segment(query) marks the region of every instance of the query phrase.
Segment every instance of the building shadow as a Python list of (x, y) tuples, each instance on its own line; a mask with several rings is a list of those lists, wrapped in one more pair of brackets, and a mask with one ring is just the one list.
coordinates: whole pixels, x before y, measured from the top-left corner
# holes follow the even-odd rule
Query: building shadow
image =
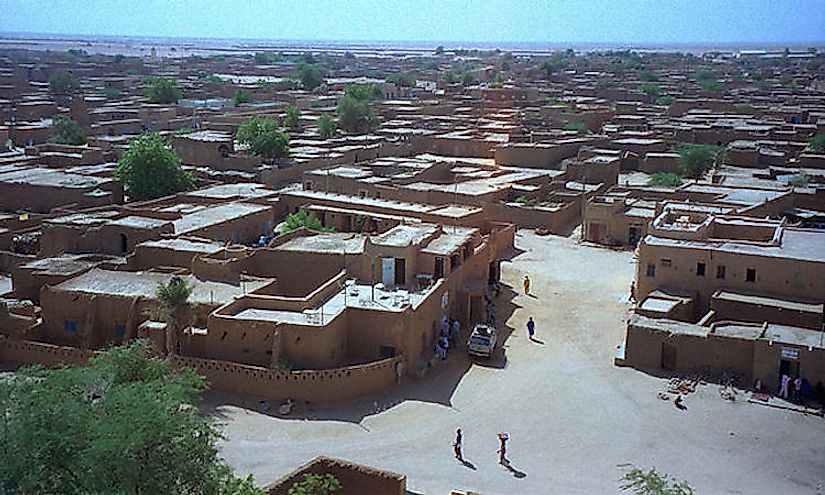
[(496, 329), (498, 333), (496, 349), (491, 357), (486, 359), (482, 358), (476, 358), (472, 360), (473, 364), (479, 366), (500, 369), (506, 368), (508, 361), (506, 353), (507, 343), (515, 329), (509, 321), (517, 308), (522, 307), (514, 302), (514, 298), (518, 295), (510, 285), (501, 285), (501, 291), (499, 296), (494, 299), (496, 306)]

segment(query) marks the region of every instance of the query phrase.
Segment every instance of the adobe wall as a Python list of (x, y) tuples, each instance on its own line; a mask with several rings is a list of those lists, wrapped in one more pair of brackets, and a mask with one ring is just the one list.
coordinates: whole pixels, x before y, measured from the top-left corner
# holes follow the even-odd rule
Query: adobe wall
[(277, 402), (290, 398), (296, 401), (327, 402), (351, 399), (383, 390), (396, 382), (395, 364), (403, 360), (403, 355), (367, 364), (317, 371), (298, 371), (288, 372), (245, 365), (223, 361), (178, 356), (171, 359), (176, 366), (192, 368), (195, 372), (206, 377), (211, 388), (231, 393), (253, 396)]
[(732, 319), (757, 323), (768, 322), (817, 330), (822, 330), (822, 314), (800, 311), (790, 308), (786, 308), (753, 304), (726, 299), (710, 298), (710, 309), (716, 312), (718, 320)]
[(269, 495), (288, 495), (289, 489), (296, 481), (302, 481), (305, 474), (313, 474), (317, 475), (330, 474), (336, 477), (341, 484), (341, 489), (335, 492), (336, 495), (406, 495), (406, 477), (393, 473), (335, 459), (320, 457), (302, 466), (293, 472), (264, 488), (265, 492)]

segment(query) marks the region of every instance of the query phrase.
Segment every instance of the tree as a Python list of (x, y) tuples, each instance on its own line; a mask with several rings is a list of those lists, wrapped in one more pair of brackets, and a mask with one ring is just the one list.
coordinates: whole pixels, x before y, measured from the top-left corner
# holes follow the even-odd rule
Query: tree
[(652, 468), (646, 472), (630, 464), (626, 464), (618, 466), (626, 471), (621, 480), (620, 490), (625, 491), (631, 491), (638, 495), (693, 495), (693, 488), (685, 481), (680, 482), (665, 474), (658, 473), (656, 469)]
[(447, 84), (454, 84), (457, 82), (457, 78), (453, 70), (452, 69), (448, 69), (443, 72), (441, 77), (443, 82)]
[(465, 69), (462, 73), (462, 75), (461, 82), (463, 86), (468, 86), (472, 85), (476, 83), (476, 79), (474, 75), (471, 71)]
[(342, 488), (340, 481), (334, 476), (330, 474), (319, 475), (313, 474), (304, 474), (302, 481), (297, 481), (289, 488), (288, 495), (330, 495)]
[(238, 88), (235, 93), (232, 99), (233, 106), (238, 106), (242, 104), (249, 103), (252, 101), (251, 97), (244, 91), (242, 89)]
[(442, 55), (444, 52), (445, 51), (444, 46), (439, 45), (435, 50), (435, 55)]
[(253, 60), (255, 64), (262, 65), (272, 64), (281, 61), (282, 57), (278, 54), (273, 52), (256, 52), (253, 56)]
[(337, 130), (337, 123), (333, 117), (326, 113), (323, 113), (317, 120), (317, 125), (318, 133), (321, 137), (325, 139), (329, 139), (333, 137)]
[(651, 175), (648, 180), (647, 185), (651, 186), (672, 187), (676, 187), (682, 184), (682, 178), (680, 175), (673, 173), (658, 172)]
[(108, 86), (103, 89), (104, 95), (106, 99), (111, 100), (117, 99), (121, 96), (122, 92), (117, 88)]
[(192, 293), (192, 287), (179, 277), (175, 276), (167, 284), (159, 283), (156, 289), (157, 306), (152, 310), (152, 316), (161, 319), (166, 322), (166, 352), (171, 355), (176, 355), (180, 353), (180, 344), (182, 331), (192, 323), (194, 313), (193, 306), (189, 300)]
[(402, 87), (414, 87), (416, 84), (416, 78), (410, 73), (405, 72), (403, 73), (398, 73), (392, 74), (386, 77), (386, 82), (395, 84)]
[(652, 98), (656, 98), (660, 96), (661, 90), (657, 84), (647, 82), (649, 83), (644, 83), (640, 85), (637, 89)]
[(66, 72), (58, 72), (49, 77), (49, 92), (54, 95), (69, 95), (76, 92), (79, 88), (78, 84), (70, 74)]
[(284, 120), (284, 125), (291, 130), (296, 131), (301, 130), (301, 110), (294, 106), (288, 106), (285, 111)]
[(118, 163), (115, 173), (115, 177), (124, 184), (127, 192), (133, 200), (148, 200), (194, 189), (195, 185), (195, 179), (191, 174), (181, 168), (181, 160), (174, 152), (169, 142), (157, 134), (148, 133), (132, 140), (122, 159)]
[(47, 140), (51, 143), (70, 145), (81, 145), (86, 144), (87, 140), (86, 136), (79, 124), (70, 118), (63, 115), (55, 115), (52, 122), (57, 133)]
[(679, 156), (678, 162), (681, 170), (685, 176), (696, 179), (700, 178), (714, 163), (722, 157), (722, 152), (719, 147), (711, 145), (689, 144), (683, 144), (677, 148)]
[(825, 153), (825, 134), (818, 134), (809, 140), (809, 146), (812, 151), (816, 153)]
[(344, 91), (345, 96), (351, 97), (360, 101), (369, 101), (374, 99), (381, 98), (383, 94), (380, 86), (374, 82), (366, 85), (358, 84), (351, 84), (346, 87)]
[(304, 210), (298, 210), (300, 211), (288, 215), (285, 221), (278, 229), (279, 233), (284, 234), (303, 227), (313, 231), (324, 232), (334, 232), (334, 229), (324, 226), (319, 219), (312, 214), (308, 213)]
[(253, 116), (241, 125), (236, 134), (236, 138), (238, 142), (248, 145), (252, 154), (268, 159), (276, 159), (284, 157), (288, 154), (289, 146), (289, 137), (284, 133), (280, 131), (277, 120), (269, 117), (265, 117)]
[(152, 356), (147, 341), (136, 341), (127, 345), (115, 347), (92, 358), (87, 367), (45, 369), (41, 367), (25, 368), (0, 379), (0, 490), (5, 494), (57, 493), (71, 495), (85, 495), (93, 493), (203, 495), (263, 495), (263, 491), (254, 486), (251, 479), (237, 479), (219, 457), (217, 442), (222, 438), (216, 421), (196, 408), (201, 392), (207, 387), (204, 379), (187, 370), (172, 370), (168, 361)]
[(788, 180), (788, 184), (793, 187), (807, 187), (809, 184), (809, 177), (805, 174), (793, 174)]
[(324, 81), (325, 71), (322, 67), (313, 64), (305, 63), (300, 65), (298, 74), (298, 78), (306, 90), (310, 91), (321, 85)]
[(667, 95), (663, 96), (661, 96), (656, 99), (656, 104), (659, 105), (668, 106), (673, 103), (674, 99), (674, 97)]
[(339, 100), (337, 108), (339, 127), (348, 133), (361, 134), (368, 133), (376, 130), (379, 124), (379, 119), (369, 104), (369, 100), (359, 99), (351, 95), (347, 95)]
[(166, 104), (176, 103), (181, 99), (182, 94), (175, 81), (161, 77), (150, 79), (149, 83), (144, 92), (145, 96), (153, 103)]
[(574, 123), (569, 123), (564, 126), (564, 129), (568, 131), (574, 131), (581, 135), (589, 133), (589, 128), (585, 123), (581, 122), (576, 122)]

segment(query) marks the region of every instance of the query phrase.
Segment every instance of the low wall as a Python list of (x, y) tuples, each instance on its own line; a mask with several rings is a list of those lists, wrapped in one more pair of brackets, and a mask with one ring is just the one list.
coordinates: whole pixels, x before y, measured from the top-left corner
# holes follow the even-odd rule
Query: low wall
[(346, 400), (377, 392), (388, 387), (396, 382), (396, 364), (404, 359), (402, 354), (394, 357), (366, 364), (325, 370), (299, 371), (288, 372), (222, 361), (187, 357), (174, 357), (173, 362), (176, 366), (192, 368), (195, 372), (206, 377), (211, 388), (226, 392), (259, 397), (275, 401), (291, 398), (295, 400), (320, 402)]
[[(229, 393), (254, 396), (275, 401), (291, 398), (297, 401), (314, 401), (318, 402), (346, 400), (383, 390), (396, 382), (396, 364), (403, 361), (403, 354), (394, 357), (366, 364), (325, 370), (287, 372), (223, 361), (179, 356), (171, 357), (172, 364), (177, 367), (187, 367), (206, 377), (211, 388)], [(15, 366), (38, 364), (52, 366), (61, 364), (84, 365), (97, 353), (93, 351), (32, 341), (10, 339), (0, 335), (0, 363)]]

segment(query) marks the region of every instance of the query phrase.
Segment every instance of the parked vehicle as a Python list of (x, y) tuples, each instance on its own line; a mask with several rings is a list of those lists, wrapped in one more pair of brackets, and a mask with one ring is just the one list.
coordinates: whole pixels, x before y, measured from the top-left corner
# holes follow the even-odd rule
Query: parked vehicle
[(491, 357), (495, 349), (497, 337), (497, 333), (495, 328), (478, 322), (474, 327), (469, 337), (467, 346), (468, 352), (471, 356), (483, 357), (487, 358)]

